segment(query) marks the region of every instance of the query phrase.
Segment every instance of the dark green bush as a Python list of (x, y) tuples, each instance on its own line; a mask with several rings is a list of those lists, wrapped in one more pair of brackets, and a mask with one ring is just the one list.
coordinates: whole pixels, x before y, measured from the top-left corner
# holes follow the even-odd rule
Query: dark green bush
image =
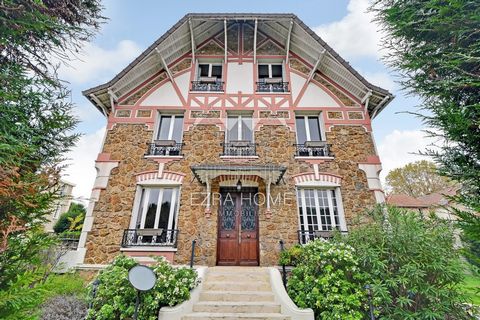
[(56, 233), (62, 233), (70, 230), (72, 226), (72, 222), (77, 225), (79, 220), (82, 225), (86, 212), (85, 207), (81, 204), (71, 203), (69, 210), (61, 215), (55, 224), (53, 228)]
[[(96, 297), (92, 302), (92, 308), (88, 314), (87, 319), (94, 320), (106, 320), (127, 319), (133, 316), (136, 297), (136, 291), (131, 285), (128, 280), (128, 271), (139, 263), (132, 258), (121, 255), (116, 258), (114, 262), (100, 273), (98, 277), (100, 283), (98, 287)], [(159, 309), (163, 306), (173, 306), (189, 299), (191, 290), (198, 285), (196, 270), (184, 268), (174, 268), (163, 258), (159, 258), (155, 264), (151, 266), (157, 277), (157, 282), (153, 289), (147, 292), (141, 294), (141, 304), (138, 318), (144, 320), (157, 320)]]

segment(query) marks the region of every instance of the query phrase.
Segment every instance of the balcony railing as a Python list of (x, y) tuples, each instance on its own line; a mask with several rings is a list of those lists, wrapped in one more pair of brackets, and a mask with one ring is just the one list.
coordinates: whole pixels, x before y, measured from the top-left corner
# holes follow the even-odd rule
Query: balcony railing
[(270, 83), (262, 81), (258, 82), (257, 83), (257, 92), (288, 92), (288, 82), (280, 82)]
[(156, 229), (126, 229), (124, 232), (121, 245), (123, 247), (147, 246), (151, 246), (155, 247), (159, 246), (172, 247), (177, 248), (177, 242), (178, 230)]
[(308, 141), (303, 144), (295, 144), (296, 150), (296, 156), (309, 157), (332, 157), (333, 155), (330, 151), (330, 145), (326, 143), (323, 141)]
[(218, 80), (213, 82), (199, 81), (192, 81), (192, 86), (191, 90), (193, 91), (197, 91), (218, 92), (222, 92), (223, 88), (224, 82)]
[[(328, 239), (333, 238), (334, 232), (336, 231), (323, 231), (303, 230), (298, 230), (298, 238), (299, 244), (305, 244), (311, 241), (322, 238), (323, 239)], [(341, 235), (342, 234), (347, 234), (347, 231), (339, 231)]]
[(149, 143), (147, 153), (144, 155), (166, 156), (180, 156), (181, 154), (183, 143), (178, 143), (174, 141), (170, 143), (160, 142)]
[(235, 142), (231, 142), (223, 143), (223, 156), (255, 156), (256, 154), (256, 144), (251, 142), (243, 141), (237, 141)]

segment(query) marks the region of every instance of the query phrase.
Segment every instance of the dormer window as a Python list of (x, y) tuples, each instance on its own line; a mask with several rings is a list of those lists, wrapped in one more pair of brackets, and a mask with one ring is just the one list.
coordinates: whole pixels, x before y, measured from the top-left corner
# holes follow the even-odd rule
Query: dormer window
[(218, 63), (199, 63), (197, 71), (197, 80), (192, 82), (192, 91), (223, 91), (222, 72), (222, 64)]
[(258, 73), (257, 92), (288, 92), (288, 83), (283, 81), (283, 64), (279, 63), (262, 63), (258, 65)]

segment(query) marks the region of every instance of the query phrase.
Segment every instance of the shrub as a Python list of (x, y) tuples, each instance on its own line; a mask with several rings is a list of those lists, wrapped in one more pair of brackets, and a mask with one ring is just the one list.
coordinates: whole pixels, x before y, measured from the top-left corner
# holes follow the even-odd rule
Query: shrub
[(462, 303), (463, 299), (459, 290), (459, 285), (463, 278), (463, 271), (458, 254), (454, 247), (453, 229), (447, 223), (432, 216), (425, 220), (417, 213), (392, 207), (384, 208), (380, 207), (370, 213), (373, 221), (368, 224), (351, 231), (346, 239), (347, 243), (354, 247), (360, 268), (366, 275), (366, 280), (372, 287), (377, 315), (380, 319), (462, 319), (466, 318)]
[(62, 295), (50, 299), (43, 305), (42, 309), (42, 313), (41, 320), (84, 320), (87, 313), (87, 306), (85, 302), (81, 300), (74, 296)]
[[(92, 303), (92, 307), (88, 314), (87, 319), (94, 320), (102, 320), (125, 319), (133, 316), (136, 297), (136, 291), (131, 285), (128, 280), (128, 271), (138, 264), (134, 259), (121, 255), (115, 259), (113, 263), (101, 272), (98, 277), (99, 283), (96, 296)], [(152, 268), (157, 277), (157, 281), (153, 289), (147, 292), (141, 293), (141, 304), (139, 308), (139, 319), (154, 320), (158, 319), (158, 311), (163, 306), (173, 306), (190, 298), (190, 290), (194, 288), (198, 284), (196, 271), (192, 269), (182, 268), (174, 268), (163, 258), (159, 258)]]
[[(85, 207), (81, 204), (71, 203), (69, 210), (61, 215), (58, 220), (55, 224), (53, 228), (56, 233), (60, 233), (74, 229), (78, 229), (83, 223), (86, 211)], [(76, 230), (71, 230), (74, 231)]]
[(331, 242), (320, 239), (308, 243), (303, 248), (297, 247), (290, 251), (296, 259), (292, 260), (296, 265), (288, 281), (287, 288), (289, 294), (293, 301), (301, 308), (312, 308), (315, 313), (316, 319), (363, 319), (362, 304), (365, 296), (362, 287), (361, 277), (358, 267), (358, 262), (354, 254), (354, 249), (349, 245), (342, 243)]

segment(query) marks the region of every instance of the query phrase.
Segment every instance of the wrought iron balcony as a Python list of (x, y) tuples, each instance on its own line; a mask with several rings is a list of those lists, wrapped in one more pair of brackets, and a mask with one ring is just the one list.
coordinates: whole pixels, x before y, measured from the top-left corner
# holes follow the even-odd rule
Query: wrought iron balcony
[(177, 238), (179, 230), (155, 229), (126, 229), (124, 232), (121, 245), (123, 247), (148, 246), (157, 246), (172, 247), (177, 248)]
[(223, 156), (255, 156), (256, 154), (256, 144), (249, 141), (230, 141), (232, 142), (223, 143)]
[(330, 151), (330, 145), (328, 144), (324, 141), (308, 141), (303, 144), (295, 144), (296, 150), (296, 156), (307, 157), (332, 157), (333, 155)]
[(288, 82), (273, 82), (271, 83), (263, 81), (259, 81), (261, 82), (257, 82), (257, 92), (288, 92)]
[(178, 143), (172, 140), (158, 140), (153, 143), (149, 143), (147, 153), (144, 155), (166, 156), (180, 156), (181, 154), (183, 143)]
[[(336, 231), (324, 231), (304, 230), (298, 230), (298, 238), (299, 244), (305, 244), (311, 241), (318, 239), (328, 239), (333, 238), (334, 232)], [(341, 235), (342, 234), (347, 234), (347, 231), (339, 231)]]
[(218, 80), (212, 82), (208, 81), (192, 81), (192, 86), (191, 90), (193, 91), (197, 91), (218, 92), (222, 92), (224, 83), (225, 82)]

